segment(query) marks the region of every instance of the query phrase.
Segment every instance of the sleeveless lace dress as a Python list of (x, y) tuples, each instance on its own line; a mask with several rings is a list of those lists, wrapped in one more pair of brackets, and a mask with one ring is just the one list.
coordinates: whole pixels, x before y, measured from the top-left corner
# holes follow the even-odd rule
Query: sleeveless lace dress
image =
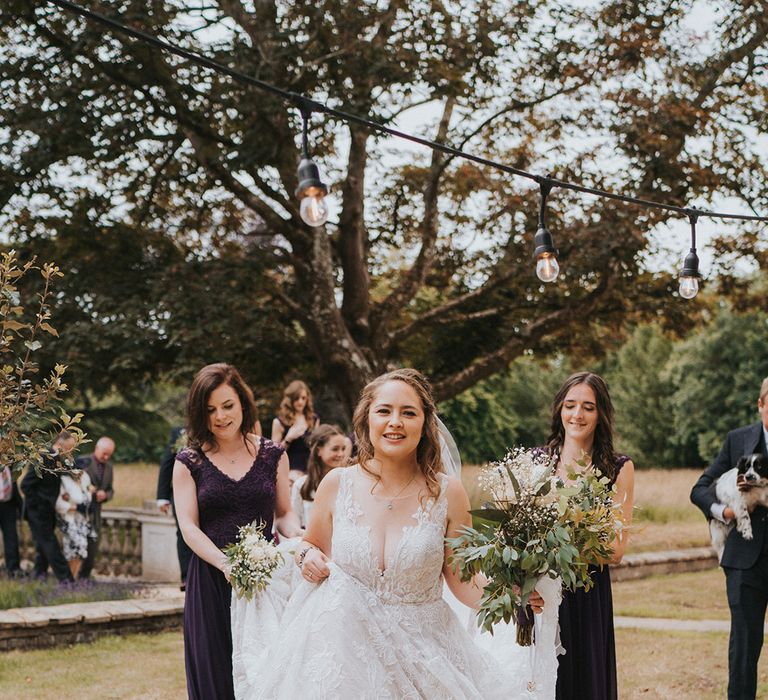
[[(446, 477), (441, 475), (440, 496), (425, 503), (398, 502), (396, 510), (386, 508), (387, 500), (371, 501), (370, 482), (357, 466), (342, 470), (333, 517), (331, 576), (317, 586), (301, 580), (281, 615), (285, 581), (280, 577), (252, 605), (250, 623), (242, 607), (233, 606), (233, 630), (240, 648), (235, 665), (235, 696), (244, 699), (403, 700), (430, 698), (465, 700), (525, 697), (518, 693), (519, 679), (476, 645), (466, 628), (443, 598), (444, 539), (447, 521)], [(373, 542), (372, 532), (380, 532), (385, 518), (388, 541)]]

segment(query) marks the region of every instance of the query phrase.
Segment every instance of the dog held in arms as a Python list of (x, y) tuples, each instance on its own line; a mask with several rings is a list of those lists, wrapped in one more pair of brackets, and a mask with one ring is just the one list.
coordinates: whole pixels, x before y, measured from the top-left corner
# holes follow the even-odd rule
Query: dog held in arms
[[(734, 468), (722, 474), (715, 484), (715, 491), (719, 502), (733, 510), (735, 517), (735, 526), (741, 536), (748, 540), (753, 538), (750, 516), (750, 512), (758, 505), (768, 506), (768, 456), (760, 454), (752, 454), (741, 457)], [(733, 520), (726, 524), (714, 518), (709, 522), (712, 545), (721, 561), (727, 538), (734, 526)]]

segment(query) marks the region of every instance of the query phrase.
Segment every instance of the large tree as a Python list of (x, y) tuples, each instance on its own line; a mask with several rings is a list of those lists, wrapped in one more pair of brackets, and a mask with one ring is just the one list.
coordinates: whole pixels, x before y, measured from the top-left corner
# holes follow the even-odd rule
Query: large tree
[[(42, 0), (6, 0), (0, 9), (0, 214), (19, 246), (57, 245), (65, 228), (85, 246), (96, 236), (134, 236), (145, 255), (157, 261), (169, 244), (184, 252), (184, 260), (216, 260), (222, 245), (248, 262), (258, 250), (253, 305), (260, 320), (290, 327), (346, 403), (351, 405), (362, 383), (394, 363), (413, 362), (432, 375), (439, 399), (452, 397), (527, 352), (570, 348), (589, 354), (620, 333), (627, 319), (659, 316), (676, 326), (694, 307), (671, 297), (672, 276), (648, 271), (647, 256), (657, 245), (648, 234), (670, 215), (558, 190), (551, 196), (550, 226), (559, 244), (562, 276), (546, 290), (533, 274), (531, 256), (537, 195), (524, 181), (438, 153), (404, 151), (361, 126), (314, 116), (309, 142), (336, 194), (337, 210), (323, 229), (303, 225), (294, 196), (301, 124), (296, 108), (279, 99), (67, 14)], [(766, 210), (765, 162), (756, 145), (766, 130), (768, 15), (754, 2), (609, 1), (592, 8), (545, 0), (428, 0), (340, 1), (213, 0), (200, 4), (177, 0), (81, 0), (85, 5), (293, 92), (309, 95), (346, 111), (387, 123), (426, 113), (417, 129), (432, 139), (558, 178), (670, 203), (706, 205), (714, 196), (732, 196)], [(169, 298), (185, 299), (188, 281), (182, 274), (172, 295), (143, 295), (137, 341), (144, 356), (132, 375), (172, 365), (186, 340), (168, 329), (197, 324), (193, 313), (178, 324)], [(107, 329), (116, 314), (100, 314), (83, 275), (81, 299), (61, 300), (87, 310), (90, 323)], [(691, 24), (692, 11), (717, 13), (718, 22), (704, 35)], [(226, 332), (235, 339), (243, 321), (239, 312)], [(77, 273), (78, 261), (59, 257), (60, 265)], [(216, 344), (216, 332), (199, 341)], [(263, 342), (252, 352), (270, 354)]]

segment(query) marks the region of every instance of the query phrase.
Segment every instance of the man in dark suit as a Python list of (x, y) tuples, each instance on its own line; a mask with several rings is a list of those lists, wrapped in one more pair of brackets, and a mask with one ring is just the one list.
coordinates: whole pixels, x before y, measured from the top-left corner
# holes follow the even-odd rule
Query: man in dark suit
[(35, 545), (36, 551), (33, 573), (34, 577), (43, 578), (47, 575), (49, 563), (59, 582), (73, 582), (73, 578), (55, 535), (56, 517), (55, 506), (60, 490), (61, 459), (70, 454), (76, 445), (75, 437), (69, 431), (61, 431), (56, 438), (50, 452), (44, 459), (44, 469), (39, 477), (31, 465), (20, 483), (25, 499), (24, 509)]
[(9, 578), (19, 578), (21, 574), (17, 523), (22, 507), (22, 499), (10, 467), (0, 467), (0, 528), (2, 532), (5, 567)]
[[(168, 444), (163, 455), (160, 465), (157, 487), (157, 503), (161, 511), (167, 515), (173, 505), (173, 497), (172, 480), (175, 458), (185, 434), (183, 427), (176, 427), (171, 432)], [(177, 553), (181, 574), (181, 590), (185, 590), (186, 576), (192, 552), (184, 540), (178, 525), (178, 520), (173, 506), (173, 515), (176, 523), (177, 543)]]
[[(729, 646), (729, 673), (728, 700), (755, 700), (757, 685), (757, 667), (763, 641), (763, 632), (768, 595), (768, 509), (759, 506), (751, 514), (753, 540), (745, 540), (735, 528), (728, 534), (721, 562), (726, 578), (727, 596), (731, 614), (731, 628)], [(730, 431), (718, 456), (702, 475), (692, 489), (691, 500), (704, 512), (705, 516), (727, 522), (734, 518), (734, 512), (717, 501), (713, 486), (714, 482), (724, 473), (735, 467), (740, 457), (755, 453), (768, 454), (768, 377), (762, 381), (758, 402), (760, 422)]]
[(110, 437), (101, 437), (96, 443), (93, 453), (78, 458), (77, 466), (87, 472), (95, 489), (90, 510), (91, 526), (91, 535), (88, 542), (88, 553), (79, 573), (78, 579), (88, 579), (92, 572), (98, 551), (102, 523), (101, 512), (102, 504), (113, 498), (113, 467), (111, 459), (115, 449), (115, 443)]

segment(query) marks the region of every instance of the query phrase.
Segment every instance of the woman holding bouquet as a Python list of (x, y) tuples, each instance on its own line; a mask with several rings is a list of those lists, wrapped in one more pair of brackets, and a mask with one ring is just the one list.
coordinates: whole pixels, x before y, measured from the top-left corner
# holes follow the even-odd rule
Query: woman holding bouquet
[(252, 393), (233, 366), (220, 363), (205, 366), (194, 378), (187, 400), (186, 434), (189, 446), (177, 453), (173, 475), (173, 488), (179, 525), (185, 541), (193, 551), (187, 575), (184, 620), (185, 663), (189, 699), (201, 700), (234, 698), (230, 613), (231, 593), (227, 560), (221, 549), (235, 542), (239, 528), (256, 520), (263, 521), (265, 536), (271, 537), (273, 518), (278, 530), (289, 536), (299, 535), (300, 528), (290, 508), (287, 459), (282, 448), (252, 432), (256, 416)]
[(622, 507), (624, 522), (613, 547), (613, 555), (606, 565), (592, 572), (594, 585), (587, 593), (581, 587), (574, 592), (565, 590), (559, 611), (560, 636), (566, 654), (559, 657), (556, 698), (560, 700), (616, 700), (617, 684), (611, 584), (608, 564), (619, 564), (625, 551), (632, 514), (634, 485), (634, 465), (627, 456), (617, 454), (613, 447), (613, 424), (614, 410), (607, 386), (601, 376), (588, 372), (580, 372), (568, 377), (553, 399), (551, 430), (546, 449), (556, 461), (556, 474), (565, 482), (577, 477), (589, 464), (615, 483), (616, 496)]
[[(470, 524), (469, 500), (459, 480), (444, 474), (435, 406), (427, 380), (415, 370), (403, 369), (384, 374), (364, 388), (353, 418), (359, 453), (358, 465), (329, 472), (317, 489), (309, 528), (294, 557), (304, 580), (288, 604), (276, 638), (271, 637), (272, 630), (260, 630), (272, 650), (267, 658), (253, 661), (252, 686), (239, 689), (238, 698), (275, 700), (357, 698), (371, 700), (381, 698), (520, 698), (517, 680), (501, 665), (483, 655), (442, 596), (444, 579), (455, 596), (469, 607), (478, 607), (485, 580), (461, 581), (451, 562), (451, 550), (445, 545), (445, 536), (455, 537), (460, 527)], [(534, 594), (532, 604), (540, 610), (542, 599)]]

